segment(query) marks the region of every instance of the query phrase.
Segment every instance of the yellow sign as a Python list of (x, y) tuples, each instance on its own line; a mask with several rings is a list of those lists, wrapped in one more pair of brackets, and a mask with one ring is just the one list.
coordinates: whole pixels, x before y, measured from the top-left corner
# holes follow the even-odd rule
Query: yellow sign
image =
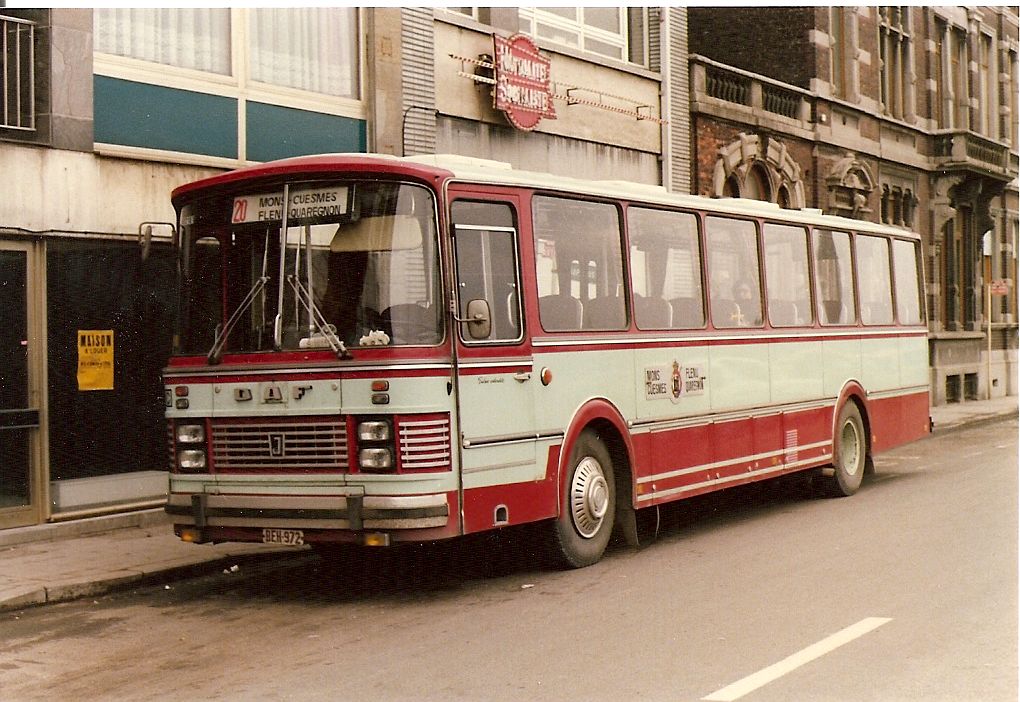
[(78, 330), (78, 360), (77, 379), (79, 391), (108, 390), (114, 390), (114, 330)]

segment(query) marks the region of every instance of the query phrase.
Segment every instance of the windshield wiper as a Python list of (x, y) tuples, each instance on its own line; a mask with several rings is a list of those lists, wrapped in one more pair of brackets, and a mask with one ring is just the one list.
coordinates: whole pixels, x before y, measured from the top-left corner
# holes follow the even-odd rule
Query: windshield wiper
[(310, 319), (314, 324), (319, 338), (325, 339), (338, 358), (347, 360), (352, 358), (343, 341), (338, 338), (335, 332), (335, 327), (327, 322), (315, 303), (312, 296), (296, 275), (288, 275), (287, 279), (294, 290), (296, 297), (302, 304), (308, 313)]
[(221, 330), (218, 327), (213, 346), (207, 354), (208, 364), (213, 365), (219, 363), (223, 348), (230, 333), (242, 315), (253, 302), (256, 297), (265, 287), (269, 280), (268, 276), (262, 276), (256, 280), (252, 287), (237, 307)]

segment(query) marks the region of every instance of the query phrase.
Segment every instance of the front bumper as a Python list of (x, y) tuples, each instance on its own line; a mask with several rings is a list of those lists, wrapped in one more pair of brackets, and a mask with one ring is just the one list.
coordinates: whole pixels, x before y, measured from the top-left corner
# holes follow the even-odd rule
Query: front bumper
[(239, 527), (359, 531), (367, 529), (378, 530), (397, 530), (439, 528), (446, 527), (450, 518), (450, 508), (446, 493), (408, 496), (348, 495), (324, 496), (269, 496), (192, 493), (170, 493), (165, 509), (176, 524), (204, 529), (208, 527)]

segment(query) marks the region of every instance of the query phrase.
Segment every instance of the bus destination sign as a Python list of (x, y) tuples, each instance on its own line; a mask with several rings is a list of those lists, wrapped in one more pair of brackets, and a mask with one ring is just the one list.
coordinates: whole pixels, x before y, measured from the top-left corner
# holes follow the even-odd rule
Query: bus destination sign
[(543, 118), (556, 120), (550, 77), (550, 60), (541, 55), (533, 41), (527, 36), (518, 34), (507, 39), (493, 34), (495, 79), (494, 102), (495, 109), (502, 111), (513, 126), (521, 130), (528, 131), (535, 129)]
[[(288, 212), (288, 219), (293, 222), (340, 216), (347, 213), (348, 201), (348, 186), (297, 190), (291, 191)], [(231, 219), (232, 224), (243, 224), (264, 221), (278, 221), (282, 220), (283, 200), (283, 192), (234, 197)]]

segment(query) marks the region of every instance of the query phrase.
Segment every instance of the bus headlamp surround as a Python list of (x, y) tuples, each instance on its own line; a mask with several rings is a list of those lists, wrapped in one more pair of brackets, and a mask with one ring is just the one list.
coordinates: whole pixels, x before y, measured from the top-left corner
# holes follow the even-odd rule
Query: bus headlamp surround
[(208, 462), (205, 444), (206, 440), (205, 422), (183, 422), (176, 425), (174, 433), (177, 445), (176, 456), (177, 469), (182, 472), (200, 472), (207, 469)]

